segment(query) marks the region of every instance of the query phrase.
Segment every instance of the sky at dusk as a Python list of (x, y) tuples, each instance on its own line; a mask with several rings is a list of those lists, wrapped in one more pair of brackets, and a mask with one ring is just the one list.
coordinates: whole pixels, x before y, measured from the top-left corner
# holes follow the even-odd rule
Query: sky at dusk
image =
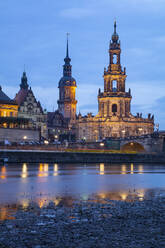
[(132, 96), (132, 113), (142, 112), (145, 117), (149, 112), (155, 115), (155, 123), (160, 123), (160, 129), (165, 129), (165, 46), (165, 31), (164, 27), (165, 19), (165, 0), (101, 0), (65, 0), (61, 1), (53, 0), (0, 0), (0, 83), (5, 93), (13, 98), (18, 91), (22, 73), (24, 69), (24, 63), (28, 78), (28, 82), (37, 98), (48, 111), (52, 111), (57, 108), (58, 92), (58, 83), (62, 75), (62, 65), (63, 67), (66, 48), (66, 33), (70, 32), (69, 41), (69, 52), (71, 59), (73, 76), (77, 82), (77, 88), (76, 97), (78, 101), (77, 112), (84, 114), (90, 112), (97, 113), (97, 98), (98, 88), (103, 89), (103, 75), (104, 67), (108, 67), (109, 59), (108, 50), (111, 37), (113, 30), (113, 24), (115, 17), (117, 21), (117, 31), (120, 37), (122, 53), (121, 60), (121, 65), (126, 67), (127, 76), (126, 89), (131, 88)]

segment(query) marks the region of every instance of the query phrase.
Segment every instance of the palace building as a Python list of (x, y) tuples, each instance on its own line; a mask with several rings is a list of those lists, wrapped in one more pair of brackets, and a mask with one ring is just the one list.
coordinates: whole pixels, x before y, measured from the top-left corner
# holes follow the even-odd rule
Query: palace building
[(31, 120), (33, 128), (39, 129), (41, 133), (41, 137), (47, 138), (47, 127), (46, 125), (47, 117), (43, 110), (39, 101), (37, 101), (31, 88), (32, 87), (29, 88), (26, 72), (23, 72), (23, 74), (21, 80), (20, 89), (18, 93), (16, 95), (14, 100), (18, 105), (18, 116), (23, 118)]
[(154, 116), (148, 113), (148, 118), (143, 118), (141, 113), (140, 115), (138, 112), (136, 116), (132, 115), (131, 110), (131, 102), (132, 98), (131, 94), (131, 90), (126, 91), (125, 82), (126, 84), (126, 68), (122, 69), (121, 62), (121, 49), (120, 44), (119, 37), (116, 31), (116, 21), (114, 24), (114, 32), (111, 39), (109, 47), (109, 64), (107, 70), (105, 67), (103, 76), (104, 80), (104, 89), (103, 93), (99, 88), (98, 95), (98, 113), (95, 117), (89, 112), (85, 117), (79, 114), (76, 121), (77, 135), (77, 139), (80, 140), (95, 141), (110, 137), (117, 138), (132, 136), (140, 136), (145, 134), (149, 134), (153, 133), (154, 129)]
[(2, 91), (2, 87), (0, 87), (0, 142), (19, 142), (27, 140), (27, 141), (32, 140), (39, 140), (39, 133), (32, 125), (32, 123), (30, 119), (21, 117), (18, 116), (18, 109), (19, 107), (16, 101), (11, 99)]

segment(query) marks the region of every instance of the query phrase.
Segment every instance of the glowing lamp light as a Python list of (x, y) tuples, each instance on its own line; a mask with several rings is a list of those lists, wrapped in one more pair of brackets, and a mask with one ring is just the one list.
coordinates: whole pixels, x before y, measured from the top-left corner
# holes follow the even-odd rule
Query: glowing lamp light
[(50, 143), (46, 140), (45, 139), (44, 144), (48, 145)]
[(104, 145), (104, 143), (100, 143), (100, 146), (103, 147)]
[(27, 138), (27, 136), (24, 136), (23, 139), (26, 140)]

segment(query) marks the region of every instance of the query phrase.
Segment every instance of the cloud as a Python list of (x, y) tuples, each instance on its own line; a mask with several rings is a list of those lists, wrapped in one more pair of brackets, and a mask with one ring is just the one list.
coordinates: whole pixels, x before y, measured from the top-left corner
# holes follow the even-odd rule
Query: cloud
[(83, 8), (71, 8), (67, 9), (63, 9), (60, 13), (60, 16), (67, 18), (80, 19), (86, 17), (88, 17), (94, 14), (94, 12), (92, 10)]

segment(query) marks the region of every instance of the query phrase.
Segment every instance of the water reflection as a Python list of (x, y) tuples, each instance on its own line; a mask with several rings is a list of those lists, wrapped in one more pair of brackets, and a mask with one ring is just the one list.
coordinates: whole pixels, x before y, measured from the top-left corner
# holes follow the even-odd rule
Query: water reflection
[(48, 177), (49, 165), (46, 163), (42, 164), (44, 163), (40, 163), (39, 165), (38, 172), (38, 177)]
[(58, 174), (58, 164), (54, 164), (54, 174), (52, 175), (57, 176)]
[[(135, 164), (131, 163), (127, 164), (109, 164), (105, 163), (91, 164), (56, 164), (58, 163), (50, 164), (46, 163), (34, 164), (25, 163), (23, 164), (10, 165), (4, 166), (0, 166), (0, 219), (6, 218), (7, 214), (3, 204), (11, 204), (19, 203), (25, 209), (28, 207), (32, 200), (36, 202), (40, 208), (46, 205), (52, 200), (55, 205), (62, 204), (66, 204), (71, 205), (75, 198), (76, 199), (84, 201), (88, 201), (92, 198), (98, 201), (107, 201), (107, 199), (113, 200), (130, 201), (136, 199), (142, 202), (146, 197), (146, 192), (149, 192), (148, 189), (157, 189), (158, 187), (165, 190), (165, 180), (164, 182), (165, 169), (165, 165), (151, 165)], [(154, 191), (150, 191), (150, 196), (154, 197)]]
[[(132, 189), (134, 190), (121, 191), (123, 190), (116, 191), (102, 192), (95, 195), (95, 196), (97, 200), (98, 201), (102, 200), (101, 201), (106, 199), (107, 200), (111, 200), (128, 201), (136, 201), (134, 200), (143, 201), (145, 198), (146, 200), (149, 196), (148, 192), (150, 192), (150, 190), (144, 189)], [(152, 192), (157, 192), (154, 190), (152, 190)]]
[(71, 207), (77, 202), (85, 201), (86, 202), (94, 202), (110, 204), (112, 200), (121, 201), (133, 202), (134, 201), (142, 201), (145, 199), (151, 199), (157, 195), (161, 195), (161, 191), (160, 190), (152, 189), (136, 189), (138, 190), (118, 191), (114, 191), (102, 192), (94, 194), (84, 194), (78, 197), (79, 198), (74, 197), (71, 195), (67, 195), (52, 197), (47, 196), (43, 195), (32, 200), (30, 199), (24, 199), (20, 200), (17, 204), (5, 205), (0, 205), (0, 221), (2, 221), (6, 219), (14, 219), (14, 215), (18, 209), (22, 209), (27, 210), (30, 205), (34, 208), (34, 204), (35, 204), (40, 208), (42, 208), (48, 206), (50, 202), (57, 206)]
[(126, 174), (126, 165), (122, 165), (121, 172), (121, 174)]
[(139, 165), (138, 168), (139, 174), (143, 174), (143, 165)]
[(22, 171), (21, 176), (23, 178), (27, 178), (28, 174), (27, 169), (27, 164), (25, 162), (22, 167)]
[(134, 174), (134, 166), (132, 162), (131, 165), (131, 174)]
[(0, 178), (2, 179), (6, 179), (6, 168), (7, 167), (3, 166), (1, 168)]
[(105, 174), (104, 163), (100, 163), (100, 175), (104, 175)]

